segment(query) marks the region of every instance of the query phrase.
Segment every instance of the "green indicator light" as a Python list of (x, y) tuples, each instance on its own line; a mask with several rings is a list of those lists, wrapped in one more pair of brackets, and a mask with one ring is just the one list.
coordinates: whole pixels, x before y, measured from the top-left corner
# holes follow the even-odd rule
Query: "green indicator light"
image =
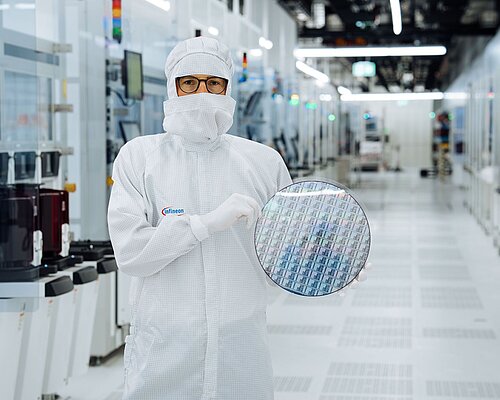
[(313, 110), (317, 109), (317, 103), (311, 102), (307, 102), (306, 104), (306, 108), (309, 109)]
[(290, 105), (294, 106), (298, 106), (300, 102), (300, 100), (296, 99), (291, 99), (289, 102)]
[(451, 122), (454, 118), (454, 115), (451, 113), (448, 114), (448, 118)]
[(328, 116), (328, 120), (333, 122), (334, 121), (336, 120), (336, 116), (333, 114), (329, 114)]
[(436, 115), (435, 112), (430, 112), (429, 115), (430, 118), (433, 119), (437, 116)]
[(371, 118), (371, 115), (369, 113), (365, 113), (363, 116), (364, 119), (367, 120)]

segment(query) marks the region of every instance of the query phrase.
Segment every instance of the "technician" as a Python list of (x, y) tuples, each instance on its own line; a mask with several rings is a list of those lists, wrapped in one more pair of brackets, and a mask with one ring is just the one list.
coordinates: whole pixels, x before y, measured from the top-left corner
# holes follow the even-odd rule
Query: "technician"
[(165, 69), (169, 99), (164, 103), (164, 134), (134, 138), (121, 148), (113, 167), (113, 184), (108, 213), (109, 231), (120, 271), (133, 276), (131, 295), (132, 314), (130, 334), (126, 339), (124, 359), (125, 369), (125, 400), (264, 400), (273, 399), (273, 376), (266, 332), (266, 278), (256, 258), (253, 242), (253, 227), (262, 207), (280, 189), (293, 183), (279, 153), (265, 145), (227, 134), (233, 122), (235, 102), (230, 96), (233, 67), (229, 51), (226, 46), (211, 38), (199, 37), (179, 43), (168, 56)]

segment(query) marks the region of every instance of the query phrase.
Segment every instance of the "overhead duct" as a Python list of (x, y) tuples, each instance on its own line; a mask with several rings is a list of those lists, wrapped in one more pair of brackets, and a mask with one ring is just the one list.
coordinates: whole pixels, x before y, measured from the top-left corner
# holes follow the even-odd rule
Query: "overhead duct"
[(326, 21), (326, 13), (325, 4), (324, 0), (313, 0), (312, 7), (312, 13), (313, 23), (314, 27), (318, 29), (321, 28), (325, 27)]

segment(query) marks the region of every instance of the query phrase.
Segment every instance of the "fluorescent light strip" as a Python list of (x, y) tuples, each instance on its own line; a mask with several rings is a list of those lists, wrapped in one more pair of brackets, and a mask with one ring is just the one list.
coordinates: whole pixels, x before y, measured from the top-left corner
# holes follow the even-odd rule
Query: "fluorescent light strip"
[(468, 93), (464, 92), (446, 92), (444, 93), (444, 97), (445, 99), (454, 100), (464, 100), (468, 98)]
[(329, 77), (325, 74), (311, 67), (303, 62), (299, 61), (296, 61), (296, 68), (308, 75), (313, 77), (317, 79), (322, 82), (329, 82)]
[(267, 39), (263, 37), (260, 37), (259, 40), (259, 45), (264, 48), (268, 50), (272, 49), (273, 45), (273, 43), (272, 41)]
[(255, 49), (251, 49), (249, 50), (249, 54), (255, 57), (260, 57), (264, 54), (263, 53), (262, 49), (256, 48)]
[(169, 11), (171, 6), (169, 1), (165, 0), (146, 0), (146, 1), (155, 6), (163, 10), (168, 12)]
[(401, 15), (400, 0), (390, 0), (392, 18), (393, 26), (393, 31), (395, 35), (399, 35), (402, 31), (402, 20)]
[(447, 50), (445, 46), (400, 46), (396, 47), (362, 47), (328, 48), (303, 48), (294, 50), (294, 54), (296, 58), (316, 57), (377, 57), (400, 56), (437, 56), (446, 54)]
[(36, 8), (34, 3), (16, 3), (18, 4), (14, 4), (14, 8), (21, 10), (33, 10)]
[(369, 102), (374, 101), (404, 101), (427, 100), (442, 100), (444, 97), (444, 93), (440, 92), (425, 92), (423, 93), (369, 93), (351, 94), (347, 94), (341, 95), (341, 101), (347, 101), (351, 102), (360, 101), (358, 102), (367, 101)]
[(352, 94), (351, 90), (343, 86), (338, 86), (337, 89), (338, 93), (342, 95), (348, 95)]

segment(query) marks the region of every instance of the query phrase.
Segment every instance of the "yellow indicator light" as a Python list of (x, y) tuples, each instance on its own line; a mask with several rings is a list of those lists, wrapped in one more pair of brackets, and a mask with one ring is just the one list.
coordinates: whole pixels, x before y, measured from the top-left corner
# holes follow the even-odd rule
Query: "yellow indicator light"
[(71, 183), (67, 182), (64, 186), (64, 190), (66, 190), (68, 192), (72, 193), (76, 192), (76, 185), (75, 183)]

